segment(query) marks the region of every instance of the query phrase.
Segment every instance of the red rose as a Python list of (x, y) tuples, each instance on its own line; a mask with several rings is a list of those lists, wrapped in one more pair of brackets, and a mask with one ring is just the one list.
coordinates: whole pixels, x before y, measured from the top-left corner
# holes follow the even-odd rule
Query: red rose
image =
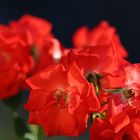
[(74, 35), (73, 37), (73, 41), (74, 47), (78, 48), (89, 47), (97, 45), (102, 45), (100, 46), (105, 45), (105, 46), (109, 45), (112, 41), (113, 40), (114, 40), (115, 48), (116, 48), (116, 52), (117, 52), (119, 56), (124, 57), (128, 56), (127, 55), (127, 51), (124, 48), (120, 41), (118, 34), (116, 33), (116, 29), (108, 24), (106, 21), (102, 21), (98, 26), (90, 30), (89, 31), (88, 27), (84, 26), (77, 30)]
[(129, 66), (125, 68), (126, 82), (125, 80), (126, 86), (130, 86), (134, 85), (140, 87), (140, 63), (136, 63), (136, 64), (129, 65)]
[[(139, 80), (140, 74), (140, 65), (139, 63), (137, 64), (132, 64), (125, 67), (124, 68), (124, 74), (123, 81), (124, 85), (120, 88), (123, 88), (123, 90), (119, 92), (121, 93), (116, 96), (122, 96), (121, 101), (124, 105), (124, 106), (128, 105), (126, 106), (133, 106), (140, 107), (140, 84)], [(113, 98), (116, 95), (112, 95)]]
[(29, 46), (30, 50), (32, 54), (36, 64), (32, 72), (33, 73), (35, 73), (48, 66), (51, 64), (53, 64), (61, 58), (61, 45), (58, 40), (54, 38), (52, 32), (51, 33), (52, 28), (52, 24), (46, 20), (33, 16), (29, 15), (25, 15), (18, 20), (19, 21), (13, 21), (9, 23), (8, 27), (14, 30), (18, 30), (19, 32), (24, 31), (28, 32), (33, 40), (33, 44)]
[(22, 87), (27, 74), (32, 68), (33, 66), (33, 62), (27, 47), (32, 41), (29, 38), (28, 40), (28, 36), (25, 31), (20, 33), (12, 30), (2, 25), (0, 25), (0, 66), (0, 80), (1, 78), (0, 87), (0, 99), (7, 98), (12, 96), (16, 94)]
[(29, 15), (25, 15), (18, 20), (19, 21), (14, 21), (10, 22), (8, 26), (13, 29), (18, 29), (22, 31), (29, 31), (32, 35), (34, 39), (34, 40), (38, 40), (38, 38), (46, 36), (46, 37), (49, 36), (53, 36), (50, 34), (52, 34), (51, 32), (52, 28), (52, 24), (46, 20), (33, 16)]
[(125, 87), (123, 87), (127, 90), (126, 91), (124, 94), (125, 98), (128, 100), (128, 104), (131, 106), (139, 106), (140, 108), (140, 80), (139, 82), (140, 76), (140, 64), (138, 63), (130, 65), (126, 67), (125, 68)]
[(96, 118), (92, 124), (91, 128), (90, 129), (90, 140), (94, 140), (98, 139), (102, 140), (106, 139), (107, 140), (122, 140), (126, 139), (139, 140), (140, 138), (139, 132), (140, 128), (140, 112), (138, 108), (136, 107), (131, 107), (129, 106), (125, 107), (120, 105), (122, 104), (117, 101), (115, 100), (118, 100), (114, 98), (114, 101), (110, 100), (112, 102), (109, 102), (110, 105), (108, 106), (107, 115), (105, 119)]
[(93, 122), (90, 128), (90, 140), (114, 140), (113, 137), (114, 139), (114, 134), (115, 134), (113, 130), (111, 125), (107, 122), (106, 121), (99, 118), (96, 118)]
[[(127, 106), (121, 109), (120, 106), (121, 105), (113, 105), (117, 107), (113, 108), (113, 109), (115, 113), (112, 116), (112, 114), (108, 117), (109, 121), (109, 122), (111, 125), (116, 135), (115, 136), (115, 140), (118, 140), (122, 138), (127, 139), (125, 138), (129, 139), (133, 139), (136, 140), (140, 139), (139, 131), (140, 127), (140, 112), (138, 108), (136, 107), (130, 106), (132, 107), (128, 106)], [(116, 108), (119, 111), (117, 112), (116, 113)], [(112, 109), (110, 110), (109, 113)]]
[(46, 67), (53, 64), (58, 63), (60, 58), (61, 58), (62, 54), (61, 49), (61, 45), (59, 41), (55, 38), (48, 38), (46, 39), (45, 39), (41, 46), (39, 44), (38, 46), (34, 45), (32, 49), (32, 54), (34, 58), (36, 64), (32, 72), (32, 74), (36, 73)]
[[(96, 119), (93, 123), (91, 129), (91, 140), (94, 139), (96, 140), (95, 137), (100, 138), (101, 140), (106, 138), (107, 133), (104, 133), (104, 127), (107, 126), (105, 129), (114, 132), (110, 136), (108, 135), (107, 139), (111, 138), (112, 135), (112, 138), (112, 139), (117, 140), (124, 139), (128, 139), (139, 140), (140, 138), (139, 132), (140, 128), (140, 113), (139, 109), (140, 105), (140, 84), (139, 80), (140, 74), (140, 65), (139, 63), (137, 64), (133, 64), (128, 66), (124, 68), (124, 77), (125, 75), (124, 82), (124, 86), (122, 92), (120, 91), (121, 92), (117, 94), (113, 94), (108, 98), (108, 102), (106, 105), (103, 109), (105, 109), (100, 113), (103, 113), (103, 111), (106, 111), (107, 113), (104, 120), (97, 118)], [(95, 131), (98, 130), (97, 132)]]
[(100, 80), (101, 87), (106, 88), (111, 88), (120, 87), (124, 86), (124, 67), (128, 65), (129, 63), (118, 56), (115, 52), (113, 44), (111, 44), (107, 46), (93, 46), (88, 48), (72, 49), (64, 51), (64, 53), (61, 61), (67, 66), (73, 62), (75, 61), (79, 68), (84, 69), (85, 76), (86, 76), (91, 73), (92, 74), (97, 74), (102, 75), (102, 79), (101, 77)]
[(32, 123), (41, 125), (44, 129), (47, 135), (58, 135), (77, 136), (84, 132), (87, 126), (88, 113), (92, 111), (96, 111), (98, 110), (100, 106), (94, 90), (93, 86), (86, 81), (83, 77), (81, 72), (78, 67), (74, 64), (73, 63), (67, 71), (62, 64), (57, 64), (59, 65), (54, 65), (47, 68), (42, 71), (31, 78), (28, 79), (27, 82), (31, 87), (32, 89), (29, 99), (26, 105), (26, 109), (29, 110), (30, 114), (29, 122)]

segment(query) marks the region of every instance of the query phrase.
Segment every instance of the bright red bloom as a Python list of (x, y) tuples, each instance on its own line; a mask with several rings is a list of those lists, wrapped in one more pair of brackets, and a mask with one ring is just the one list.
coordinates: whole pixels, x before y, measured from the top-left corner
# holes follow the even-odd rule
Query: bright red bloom
[(46, 20), (33, 16), (29, 15), (25, 15), (18, 20), (19, 21), (14, 21), (10, 22), (8, 26), (13, 29), (18, 29), (22, 31), (29, 31), (33, 37), (35, 41), (36, 40), (37, 40), (42, 37), (47, 36), (45, 37), (50, 36), (52, 36), (51, 29), (52, 31), (52, 24)]
[(61, 64), (57, 64), (59, 65), (50, 66), (31, 78), (27, 80), (27, 83), (31, 86), (32, 90), (28, 101), (25, 107), (29, 110), (30, 114), (29, 122), (34, 124), (38, 124), (42, 126), (44, 129), (47, 135), (60, 135), (75, 136), (79, 135), (84, 132), (87, 125), (88, 113), (92, 111), (96, 111), (98, 110), (100, 106), (94, 90), (93, 86), (86, 81), (83, 77), (81, 72), (75, 64), (72, 64), (68, 70), (64, 68), (65, 67)]
[(96, 118), (93, 122), (90, 128), (90, 140), (113, 140), (114, 134), (114, 132), (111, 125), (107, 122), (99, 118)]
[[(115, 98), (114, 102), (113, 100), (110, 100), (107, 112), (107, 115), (105, 119), (96, 118), (93, 123), (90, 129), (90, 140), (99, 140), (97, 139), (104, 140), (129, 140), (127, 139), (134, 140), (139, 140), (140, 138), (139, 132), (140, 130), (140, 112), (139, 108), (135, 107), (129, 107), (131, 106), (123, 107), (121, 106), (121, 102), (119, 105), (118, 103)], [(117, 102), (117, 104), (115, 103)]]
[(126, 67), (125, 68), (125, 87), (124, 87), (126, 90), (125, 94), (124, 94), (128, 101), (129, 105), (134, 106), (139, 106), (140, 108), (140, 79), (139, 81), (140, 77), (140, 65), (138, 62), (137, 64), (133, 64)]
[(113, 94), (108, 98), (108, 102), (106, 105), (103, 109), (107, 112), (106, 116), (104, 120), (97, 118), (96, 119), (92, 124), (90, 134), (91, 132), (91, 140), (95, 140), (100, 138), (102, 140), (106, 139), (117, 140), (129, 140), (127, 139), (134, 140), (139, 140), (140, 138), (140, 133), (139, 135), (140, 127), (140, 109), (139, 111), (140, 103), (140, 84), (139, 80), (140, 74), (140, 65), (139, 63), (137, 64), (133, 64), (126, 67), (125, 67), (124, 71), (125, 79), (124, 77), (124, 82), (125, 86), (123, 88), (122, 92), (120, 91), (121, 92), (117, 94)]
[[(137, 64), (133, 64), (129, 65), (124, 68), (124, 86), (120, 88), (122, 88), (123, 89), (119, 92), (121, 93), (116, 96), (117, 97), (122, 96), (120, 100), (124, 106), (128, 105), (129, 106), (133, 106), (140, 107), (140, 84), (139, 80), (140, 74), (140, 65), (139, 63)], [(116, 97), (114, 96), (116, 95), (112, 95), (112, 98)], [(117, 98), (113, 99), (116, 100), (116, 99)]]
[(68, 65), (75, 61), (79, 68), (84, 69), (84, 73), (86, 77), (89, 73), (93, 74), (98, 74), (102, 76), (102, 77), (100, 80), (101, 87), (106, 88), (111, 88), (120, 87), (124, 86), (124, 67), (128, 65), (128, 62), (119, 57), (116, 53), (113, 44), (109, 44), (111, 45), (103, 46), (94, 46), (87, 48), (73, 49), (64, 51), (64, 54), (61, 61), (63, 61), (61, 62), (68, 66), (70, 66)]
[(125, 81), (126, 85), (126, 86), (130, 86), (134, 85), (138, 87), (140, 87), (140, 63), (135, 63), (137, 64), (133, 64), (125, 68), (126, 82)]
[(50, 65), (57, 63), (58, 63), (60, 58), (61, 58), (62, 54), (61, 49), (61, 45), (59, 41), (55, 38), (47, 38), (47, 39), (43, 41), (45, 42), (41, 44), (43, 45), (37, 45), (39, 46), (33, 45), (33, 46), (31, 50), (33, 56), (36, 64), (34, 69), (33, 69), (32, 73), (35, 73)]
[(129, 139), (136, 140), (140, 139), (139, 131), (140, 129), (140, 112), (139, 107), (135, 106), (124, 105), (121, 99), (122, 97), (118, 100), (119, 99), (115, 98), (120, 96), (118, 94), (114, 99), (114, 97), (109, 100), (108, 109), (107, 119), (113, 128), (113, 129), (115, 133), (115, 140), (124, 139)]
[(16, 94), (22, 87), (27, 74), (32, 69), (33, 65), (33, 61), (27, 47), (31, 42), (32, 44), (32, 40), (28, 39), (28, 36), (26, 32), (21, 32), (21, 33), (11, 30), (8, 28), (2, 25), (0, 25), (0, 81), (1, 79), (0, 86), (0, 99), (2, 99), (10, 97)]
[(61, 58), (61, 46), (58, 40), (54, 38), (52, 32), (51, 33), (52, 28), (52, 24), (46, 20), (33, 16), (29, 15), (25, 15), (22, 17), (17, 21), (13, 21), (9, 23), (8, 27), (14, 30), (18, 30), (20, 32), (24, 31), (28, 32), (28, 33), (33, 40), (33, 45), (32, 43), (29, 47), (34, 59), (36, 64), (34, 69), (33, 69), (32, 73), (35, 73), (48, 66), (51, 64), (53, 64)]
[(74, 47), (79, 48), (92, 47), (90, 46), (100, 45), (102, 46), (103, 45), (107, 46), (108, 45), (113, 41), (111, 40), (114, 40), (116, 51), (120, 57), (125, 57), (127, 56), (127, 52), (124, 48), (120, 41), (118, 34), (116, 33), (116, 29), (108, 24), (106, 21), (102, 21), (99, 25), (94, 28), (90, 30), (87, 26), (84, 26), (77, 30), (75, 33), (73, 37), (73, 41)]

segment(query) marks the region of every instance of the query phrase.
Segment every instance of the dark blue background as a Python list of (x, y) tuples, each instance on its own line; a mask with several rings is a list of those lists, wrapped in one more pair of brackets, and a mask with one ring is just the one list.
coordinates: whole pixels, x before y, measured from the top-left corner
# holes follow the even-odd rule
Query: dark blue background
[(126, 47), (129, 52), (130, 60), (133, 62), (140, 62), (140, 54), (139, 56), (140, 48), (140, 1), (138, 0), (82, 0), (0, 0), (0, 22), (5, 23), (6, 23), (11, 20), (16, 19), (25, 14), (29, 13), (40, 17), (45, 18), (52, 22), (54, 26), (54, 32), (57, 38), (59, 38), (63, 44), (70, 47), (71, 45), (71, 37), (75, 29), (82, 25), (87, 25), (91, 27), (97, 25), (97, 24), (100, 20), (105, 19), (109, 21), (112, 25), (116, 26), (121, 37), (121, 39), (123, 43)]

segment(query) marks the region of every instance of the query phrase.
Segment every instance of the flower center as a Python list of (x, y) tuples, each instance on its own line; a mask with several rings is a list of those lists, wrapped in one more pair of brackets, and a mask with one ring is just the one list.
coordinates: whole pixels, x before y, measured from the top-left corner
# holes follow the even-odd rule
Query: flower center
[(66, 91), (60, 90), (56, 90), (54, 93), (55, 98), (56, 100), (56, 104), (55, 105), (59, 106), (61, 108), (66, 108), (68, 106), (70, 98), (70, 94)]
[(129, 99), (133, 97), (134, 97), (135, 93), (135, 89), (131, 88), (132, 89), (129, 89), (124, 92), (124, 96), (128, 99)]

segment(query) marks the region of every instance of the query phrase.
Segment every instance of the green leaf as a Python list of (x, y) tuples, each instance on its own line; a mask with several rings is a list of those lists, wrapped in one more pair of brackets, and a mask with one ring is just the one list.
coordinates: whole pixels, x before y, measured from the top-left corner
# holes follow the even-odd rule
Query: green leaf
[(28, 125), (30, 130), (30, 133), (25, 133), (24, 138), (28, 140), (38, 140), (38, 129), (36, 125)]
[(30, 130), (31, 132), (30, 133), (26, 133), (24, 136), (24, 138), (26, 138), (28, 140), (45, 140), (46, 136), (43, 130), (40, 126), (34, 125), (29, 125)]
[(45, 134), (42, 128), (40, 127), (38, 127), (38, 140), (45, 140), (46, 135)]
[(29, 133), (25, 133), (24, 138), (26, 140), (38, 140), (33, 134)]
[(17, 136), (18, 136), (22, 138), (24, 137), (25, 133), (29, 133), (30, 131), (27, 124), (26, 123), (23, 119), (18, 116), (18, 115), (19, 114), (15, 115), (14, 122), (15, 129)]

